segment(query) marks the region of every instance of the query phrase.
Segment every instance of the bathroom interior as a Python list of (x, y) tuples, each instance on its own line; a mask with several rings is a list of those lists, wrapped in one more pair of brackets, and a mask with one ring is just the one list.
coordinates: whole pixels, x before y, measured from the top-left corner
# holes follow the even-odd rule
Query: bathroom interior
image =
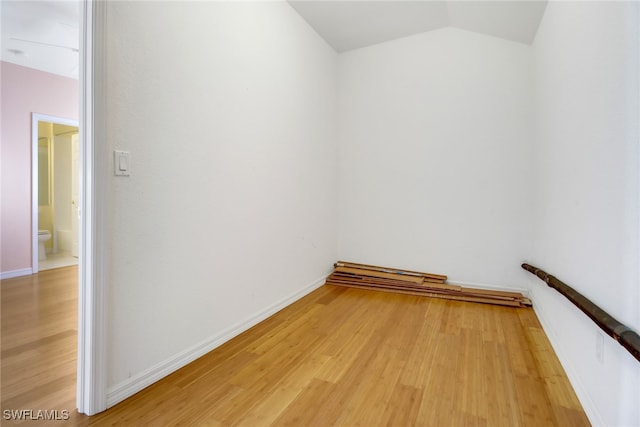
[(38, 266), (38, 270), (45, 270), (78, 264), (78, 127), (46, 121), (38, 121)]

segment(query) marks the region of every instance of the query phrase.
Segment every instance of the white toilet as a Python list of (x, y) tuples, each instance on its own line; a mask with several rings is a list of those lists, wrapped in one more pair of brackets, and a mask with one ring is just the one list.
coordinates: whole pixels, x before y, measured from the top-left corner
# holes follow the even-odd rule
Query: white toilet
[(49, 231), (47, 230), (39, 230), (38, 233), (38, 252), (39, 250), (38, 259), (40, 260), (44, 260), (48, 257), (46, 257), (45, 242), (46, 242), (51, 239), (51, 235)]

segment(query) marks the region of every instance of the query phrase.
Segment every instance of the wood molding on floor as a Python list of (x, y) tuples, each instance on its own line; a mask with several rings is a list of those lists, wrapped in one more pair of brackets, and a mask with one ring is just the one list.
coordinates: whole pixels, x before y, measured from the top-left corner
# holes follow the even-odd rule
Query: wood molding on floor
[(71, 267), (2, 282), (2, 410), (30, 409), (70, 410), (70, 420), (45, 425), (76, 426), (173, 426), (284, 425), (295, 426), (509, 426), (586, 426), (590, 425), (532, 308), (512, 308), (324, 285), (207, 354), (106, 411), (89, 418), (73, 411), (75, 388), (76, 269)]

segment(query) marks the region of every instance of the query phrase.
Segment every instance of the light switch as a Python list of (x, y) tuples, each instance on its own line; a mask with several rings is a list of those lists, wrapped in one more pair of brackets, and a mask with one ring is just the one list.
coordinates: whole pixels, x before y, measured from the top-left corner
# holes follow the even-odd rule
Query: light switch
[(130, 176), (130, 153), (126, 151), (114, 150), (114, 158), (115, 176)]

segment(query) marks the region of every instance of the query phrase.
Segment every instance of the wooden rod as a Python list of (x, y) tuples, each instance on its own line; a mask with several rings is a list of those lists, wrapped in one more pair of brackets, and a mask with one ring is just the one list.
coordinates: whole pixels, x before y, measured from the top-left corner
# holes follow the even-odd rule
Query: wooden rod
[(523, 262), (522, 268), (535, 275), (568, 299), (577, 307), (590, 318), (606, 333), (620, 344), (640, 362), (640, 335), (614, 318), (605, 311), (571, 287), (553, 276), (538, 268)]

